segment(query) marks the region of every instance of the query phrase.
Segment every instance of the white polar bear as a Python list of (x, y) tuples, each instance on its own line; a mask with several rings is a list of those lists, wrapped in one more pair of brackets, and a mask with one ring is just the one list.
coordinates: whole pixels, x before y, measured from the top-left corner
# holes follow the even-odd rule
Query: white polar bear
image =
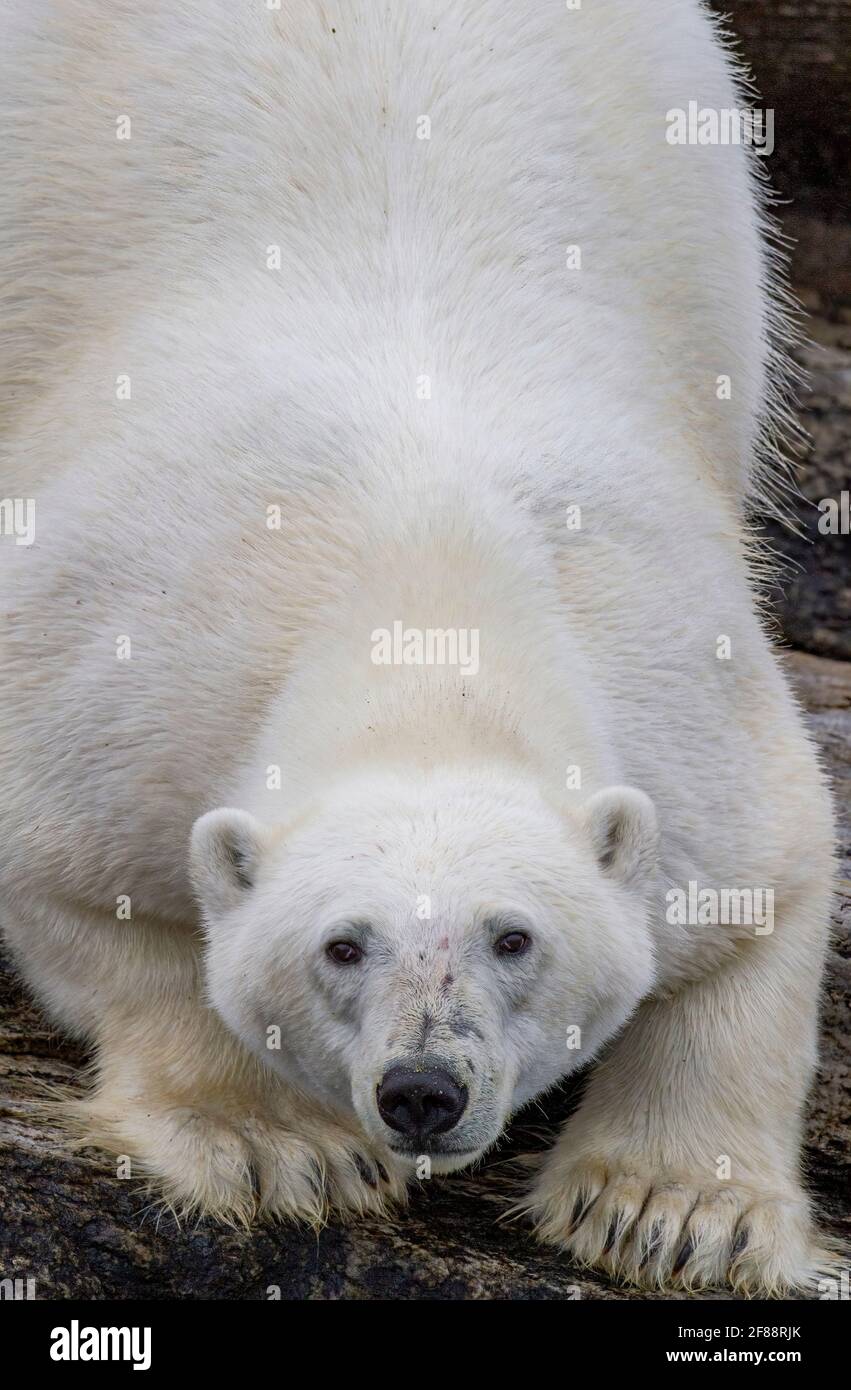
[[(801, 1113), (815, 1058), (817, 1000), (831, 894), (832, 816), (815, 757), (758, 616), (744, 503), (781, 414), (777, 310), (749, 151), (727, 144), (672, 144), (670, 112), (740, 107), (728, 56), (697, 0), (602, 0), (579, 7), (499, 0), (284, 2), (69, 0), (7, 12), (2, 79), (18, 124), (5, 148), (2, 378), (7, 406), (3, 495), (33, 505), (34, 535), (0, 536), (4, 613), (0, 823), (3, 927), (22, 971), (60, 1022), (97, 1045), (98, 1085), (81, 1111), (90, 1140), (134, 1159), (176, 1205), (243, 1219), (254, 1210), (303, 1219), (384, 1208), (427, 1158), (437, 1172), (464, 1166), (494, 1144), (512, 1112), (607, 1046), (582, 1103), (540, 1168), (524, 1203), (542, 1237), (601, 1270), (644, 1283), (776, 1291), (809, 1283), (824, 1260), (798, 1176)], [(690, 894), (773, 898), (773, 917), (684, 922), (673, 905)]]

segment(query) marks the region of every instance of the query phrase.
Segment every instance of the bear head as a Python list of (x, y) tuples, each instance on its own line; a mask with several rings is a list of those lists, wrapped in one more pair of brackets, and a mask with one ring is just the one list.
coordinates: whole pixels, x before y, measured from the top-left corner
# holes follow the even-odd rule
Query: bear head
[(367, 1134), (415, 1171), (425, 1155), (436, 1172), (463, 1167), (484, 1153), (498, 1138), (512, 1112), (587, 1061), (624, 1023), (654, 981), (654, 956), (646, 899), (656, 869), (658, 833), (653, 805), (643, 793), (623, 786), (600, 790), (571, 812), (553, 803), (524, 775), (502, 769), (459, 767), (425, 773), (368, 772), (334, 788), (292, 825), (265, 825), (245, 811), (223, 808), (200, 817), (192, 833), (191, 872), (206, 930), (208, 999), (231, 1030), (287, 1083), (336, 1111), (354, 1113)]

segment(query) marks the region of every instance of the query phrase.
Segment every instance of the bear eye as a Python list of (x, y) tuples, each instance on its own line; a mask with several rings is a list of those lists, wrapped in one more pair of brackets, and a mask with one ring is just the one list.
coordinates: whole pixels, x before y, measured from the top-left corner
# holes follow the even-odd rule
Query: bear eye
[(337, 964), (346, 965), (353, 964), (360, 960), (363, 953), (360, 947), (353, 942), (341, 939), (330, 943), (326, 948), (326, 955)]
[(524, 932), (517, 930), (511, 930), (498, 939), (495, 944), (495, 951), (501, 955), (519, 955), (526, 951), (530, 944), (530, 937)]

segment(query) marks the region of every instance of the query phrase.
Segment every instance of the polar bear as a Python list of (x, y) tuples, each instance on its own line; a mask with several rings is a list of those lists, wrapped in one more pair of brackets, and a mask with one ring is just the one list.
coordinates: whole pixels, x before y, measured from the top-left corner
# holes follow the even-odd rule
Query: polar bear
[(98, 1082), (76, 1115), (89, 1142), (130, 1157), (175, 1207), (245, 1221), (254, 1213), (305, 1220), (386, 1210), (423, 1171), (454, 1171), (487, 1154), (518, 1107), (592, 1060), (588, 1091), (518, 1202), (541, 1238), (608, 1275), (645, 1285), (776, 1293), (810, 1284), (828, 1259), (798, 1173), (802, 1109), (815, 1062), (818, 994), (832, 891), (832, 817), (822, 775), (761, 619), (747, 504), (762, 489), (783, 415), (783, 314), (752, 150), (726, 140), (672, 140), (679, 112), (741, 108), (732, 59), (697, 0), (598, 0), (593, 4), (428, 0), (406, 3), (232, 0), (62, 0), (6, 13), (3, 78), (18, 124), (4, 155), (3, 494), (31, 523), (2, 535), (2, 926), (21, 971), (58, 1022), (95, 1046)]

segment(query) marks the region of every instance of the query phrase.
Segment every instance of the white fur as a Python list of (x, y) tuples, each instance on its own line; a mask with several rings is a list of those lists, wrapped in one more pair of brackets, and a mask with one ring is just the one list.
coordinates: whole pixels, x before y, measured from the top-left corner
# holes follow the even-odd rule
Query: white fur
[[(7, 273), (0, 345), (0, 381), (9, 405), (2, 492), (36, 498), (35, 544), (0, 543), (4, 623), (0, 822), (3, 926), (26, 975), (59, 1020), (98, 1043), (100, 1079), (85, 1120), (98, 1143), (136, 1156), (175, 1202), (242, 1217), (253, 1209), (252, 1164), (264, 1211), (312, 1219), (401, 1197), (411, 1161), (391, 1154), (374, 1087), (396, 1055), (437, 1055), (467, 1079), (469, 1106), (459, 1128), (477, 1154), (493, 1142), (513, 1109), (616, 1037), (527, 1199), (543, 1237), (624, 1278), (777, 1290), (811, 1280), (819, 1258), (798, 1176), (800, 1114), (815, 1056), (815, 1013), (832, 875), (830, 809), (812, 751), (756, 615), (742, 506), (780, 413), (772, 301), (753, 173), (741, 148), (669, 146), (664, 135), (669, 107), (741, 105), (714, 28), (694, 0), (598, 0), (581, 8), (498, 0), (315, 3), (64, 0), (7, 14), (2, 78), (20, 124), (0, 181)], [(775, 933), (669, 926), (664, 891), (685, 883), (773, 888)], [(400, 620), (410, 627), (476, 628), (480, 668), (374, 665), (371, 634)], [(487, 926), (502, 914), (528, 922), (534, 950), (511, 964), (494, 956)], [(367, 934), (364, 967), (333, 967), (322, 952), (329, 931), (354, 919)], [(194, 822), (192, 871), (209, 939), (202, 963), (187, 846)], [(132, 921), (115, 920), (118, 896), (130, 895)], [(115, 399), (118, 375), (130, 375), (132, 399)], [(566, 508), (580, 505), (582, 530), (565, 527)], [(569, 245), (581, 247), (582, 270), (565, 268)], [(718, 375), (731, 376), (732, 399), (717, 399)]]

